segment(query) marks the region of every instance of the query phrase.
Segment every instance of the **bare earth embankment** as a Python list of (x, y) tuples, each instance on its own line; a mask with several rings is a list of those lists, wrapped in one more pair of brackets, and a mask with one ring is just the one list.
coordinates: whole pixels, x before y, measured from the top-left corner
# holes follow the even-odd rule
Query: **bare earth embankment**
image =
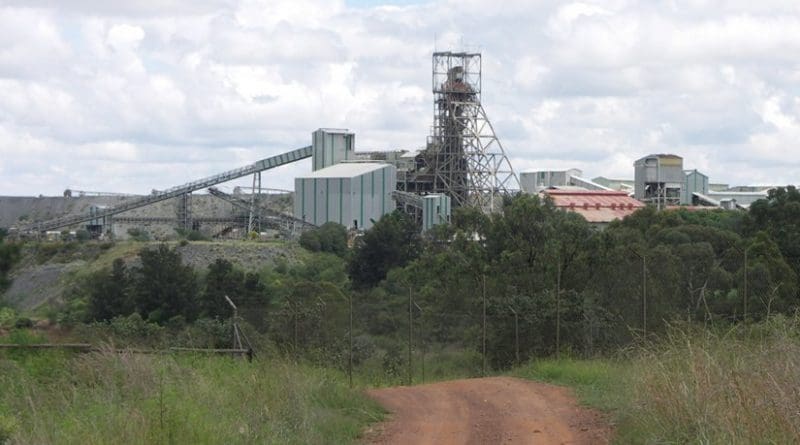
[(388, 421), (368, 432), (366, 442), (372, 444), (560, 444), (605, 444), (610, 441), (611, 429), (603, 415), (596, 411), (579, 406), (572, 392), (567, 388), (508, 377), (459, 380), (425, 385), (369, 390), (368, 395), (379, 402), (391, 413)]

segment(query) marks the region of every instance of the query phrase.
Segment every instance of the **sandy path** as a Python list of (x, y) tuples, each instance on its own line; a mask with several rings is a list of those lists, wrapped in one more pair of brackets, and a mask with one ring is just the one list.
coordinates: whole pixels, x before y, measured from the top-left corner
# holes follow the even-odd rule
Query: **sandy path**
[(366, 434), (366, 442), (370, 444), (561, 444), (607, 444), (612, 431), (600, 413), (579, 406), (570, 390), (566, 388), (509, 377), (492, 377), (488, 378), (460, 380), (416, 386), (369, 390), (367, 394), (383, 405), (391, 414), (388, 421)]

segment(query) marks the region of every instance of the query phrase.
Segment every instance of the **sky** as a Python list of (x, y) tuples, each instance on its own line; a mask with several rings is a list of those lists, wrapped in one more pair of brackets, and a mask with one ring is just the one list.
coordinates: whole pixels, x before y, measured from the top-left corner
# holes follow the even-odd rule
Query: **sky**
[[(320, 127), (348, 128), (356, 133), (356, 150), (422, 149), (432, 122), (431, 53), (435, 50), (480, 50), (483, 60), (483, 105), (516, 171), (580, 168), (586, 177), (633, 178), (633, 161), (650, 153), (673, 153), (684, 157), (684, 168), (704, 171), (712, 181), (735, 185), (800, 183), (800, 3), (795, 0), (607, 0), (599, 1), (463, 0), (427, 1), (327, 0), (140, 0), (132, 3), (101, 0), (0, 0), (0, 195), (60, 195), (66, 188), (107, 192), (147, 193), (205, 177), (311, 143), (311, 132)], [(292, 189), (294, 177), (311, 171), (309, 160), (264, 173), (264, 187)]]

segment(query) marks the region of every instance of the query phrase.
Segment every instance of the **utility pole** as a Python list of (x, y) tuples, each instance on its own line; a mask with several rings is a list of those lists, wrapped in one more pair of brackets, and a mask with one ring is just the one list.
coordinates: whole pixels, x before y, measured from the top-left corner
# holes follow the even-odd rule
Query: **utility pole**
[(560, 360), (560, 322), (561, 314), (560, 310), (561, 298), (560, 299), (561, 291), (561, 263), (559, 257), (557, 267), (556, 294), (556, 356), (557, 360)]
[(348, 296), (349, 310), (349, 330), (348, 334), (349, 340), (348, 374), (349, 380), (349, 385), (352, 389), (353, 385), (353, 320), (353, 297), (352, 293)]
[(643, 282), (642, 287), (642, 317), (643, 335), (646, 340), (647, 337), (647, 297), (646, 292), (647, 288), (646, 283), (647, 277), (646, 260), (646, 256), (642, 255), (642, 278)]
[(517, 366), (520, 362), (519, 343), (519, 332), (518, 317), (518, 313), (512, 306), (508, 306), (514, 317), (515, 341), (515, 360)]
[(647, 335), (647, 298), (646, 294), (647, 284), (646, 286), (647, 279), (646, 256), (637, 252), (637, 251), (632, 248), (628, 249), (636, 256), (641, 259), (642, 263), (642, 299), (641, 303), (642, 309), (642, 325), (643, 335), (646, 339)]
[(731, 247), (743, 256), (744, 277), (743, 278), (743, 319), (745, 323), (747, 323), (748, 315), (748, 253), (749, 247), (741, 248), (732, 243), (731, 242)]
[(744, 286), (743, 295), (744, 313), (743, 315), (744, 319), (744, 323), (747, 324), (748, 320), (748, 248), (745, 248), (743, 253), (744, 259)]
[(228, 304), (232, 307), (233, 311), (233, 349), (242, 349), (242, 346), (240, 337), (237, 323), (238, 317), (238, 310), (236, 306), (228, 296), (224, 294), (224, 297)]
[(411, 287), (409, 287), (408, 306), (408, 385), (410, 386), (412, 383), (412, 342), (413, 338), (412, 297), (412, 292)]
[(485, 272), (482, 276), (483, 301), (482, 320), (482, 353), (483, 357), (482, 368), (482, 374), (485, 378), (486, 374), (487, 365), (486, 344), (486, 310), (487, 306), (486, 295), (486, 277)]
[(424, 321), (423, 312), (421, 307), (415, 302), (412, 304), (419, 310), (420, 314), (421, 323), (420, 332), (418, 335), (420, 344), (421, 358), (422, 383), (425, 383), (425, 358)]

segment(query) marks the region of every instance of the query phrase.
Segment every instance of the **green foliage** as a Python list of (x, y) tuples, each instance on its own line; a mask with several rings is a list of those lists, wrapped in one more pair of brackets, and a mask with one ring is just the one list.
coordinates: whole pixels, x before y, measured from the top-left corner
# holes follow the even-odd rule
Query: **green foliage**
[(6, 228), (0, 227), (0, 242), (4, 241), (8, 234), (8, 229)]
[(80, 242), (84, 242), (89, 240), (91, 239), (91, 235), (88, 230), (82, 229), (78, 229), (75, 234), (75, 239)]
[(404, 266), (419, 255), (419, 238), (417, 228), (408, 216), (395, 210), (392, 214), (385, 215), (369, 230), (360, 238), (356, 242), (348, 268), (349, 274), (354, 286), (361, 288), (373, 286), (380, 282), (392, 268)]
[(332, 222), (328, 222), (319, 227), (305, 232), (301, 236), (299, 242), (301, 246), (310, 251), (315, 252), (326, 252), (335, 254), (343, 257), (347, 252), (347, 232), (345, 227), (339, 224)]
[(197, 315), (197, 304), (195, 296), (197, 292), (197, 281), (194, 270), (189, 266), (183, 264), (180, 255), (175, 249), (171, 249), (164, 243), (155, 248), (144, 249), (139, 253), (141, 265), (134, 269), (134, 297), (136, 310), (141, 314), (146, 315), (149, 320), (159, 323), (163, 323), (175, 316), (181, 315), (188, 321), (194, 320)]
[(12, 308), (8, 307), (0, 307), (0, 328), (9, 328), (13, 325), (13, 321), (16, 320), (17, 316), (16, 312)]
[(174, 228), (179, 237), (183, 241), (209, 241), (211, 238), (208, 236), (197, 230), (189, 230), (182, 228)]
[(124, 260), (118, 258), (113, 261), (111, 270), (103, 270), (91, 275), (85, 284), (89, 293), (87, 317), (89, 321), (103, 321), (132, 313), (135, 308), (131, 286), (132, 279), (125, 265)]
[(746, 226), (747, 233), (752, 235), (759, 231), (765, 231), (777, 244), (784, 257), (788, 259), (796, 274), (800, 274), (800, 223), (800, 190), (793, 186), (775, 188), (769, 191), (767, 199), (754, 202), (751, 206), (749, 213), (750, 219)]
[(0, 360), (0, 416), (4, 433), (15, 443), (195, 443), (200, 444), (233, 443), (307, 444), (350, 443), (360, 435), (366, 424), (380, 420), (383, 411), (358, 391), (348, 389), (343, 374), (279, 361), (257, 361), (253, 363), (229, 358), (189, 356), (183, 357), (99, 352), (69, 358), (61, 357), (50, 361), (50, 368), (59, 371), (44, 377), (33, 370), (29, 360)]
[(562, 359), (537, 359), (532, 361), (510, 371), (513, 376), (567, 386), (574, 388), (581, 402), (586, 405), (606, 411), (617, 413), (626, 408), (632, 396), (630, 389), (627, 383), (633, 371), (630, 362), (621, 360), (603, 359), (583, 360), (572, 358)]
[(21, 257), (21, 252), (20, 245), (16, 243), (0, 242), (0, 293), (10, 286), (11, 282), (9, 275), (11, 270)]
[(14, 416), (10, 414), (4, 414), (0, 413), (0, 444), (4, 444), (10, 441), (19, 426), (18, 422)]
[(150, 241), (150, 234), (146, 230), (138, 228), (129, 228), (127, 232), (131, 240), (139, 242), (145, 242)]
[(266, 315), (266, 306), (270, 303), (265, 288), (259, 275), (251, 272), (246, 273), (234, 267), (230, 261), (223, 259), (217, 259), (214, 263), (210, 264), (205, 279), (205, 287), (199, 302), (199, 308), (201, 316), (220, 319), (226, 319), (232, 316), (232, 309), (225, 299), (227, 295), (237, 306), (248, 321), (259, 327), (263, 326), (263, 320)]

